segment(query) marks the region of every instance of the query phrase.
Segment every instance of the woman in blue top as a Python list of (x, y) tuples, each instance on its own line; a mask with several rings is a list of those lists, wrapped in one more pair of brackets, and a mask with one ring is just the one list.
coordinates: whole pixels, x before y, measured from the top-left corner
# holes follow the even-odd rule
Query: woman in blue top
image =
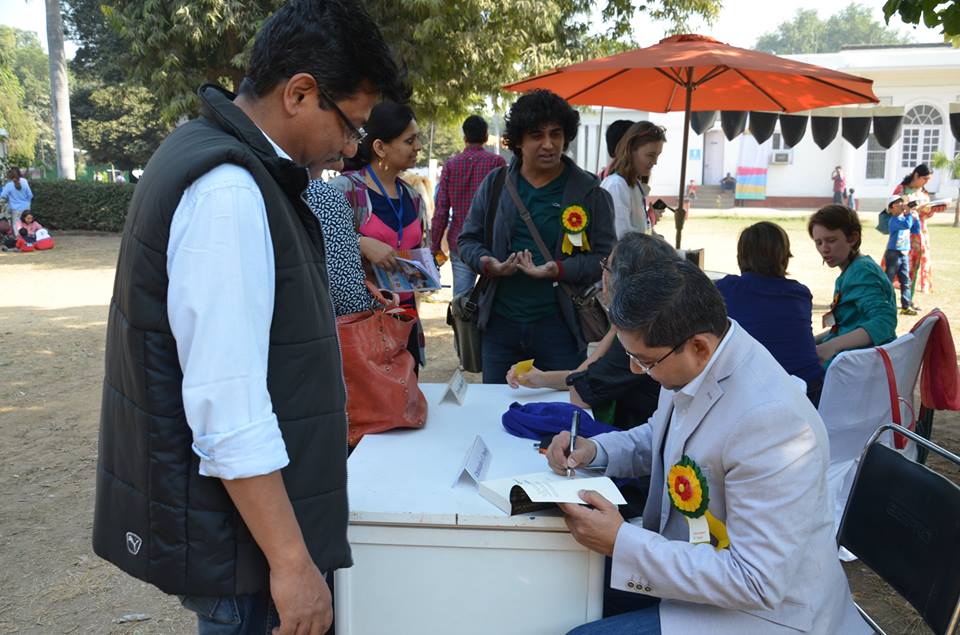
[(808, 397), (814, 405), (818, 406), (825, 371), (819, 362), (812, 329), (812, 295), (809, 289), (801, 283), (786, 278), (788, 261), (791, 257), (789, 239), (785, 231), (774, 223), (763, 221), (747, 227), (740, 235), (737, 248), (737, 258), (741, 276), (729, 275), (716, 283), (725, 301), (728, 314), (765, 347), (789, 374), (799, 377), (806, 382)]
[(26, 179), (22, 177), (20, 168), (12, 167), (7, 170), (6, 177), (7, 181), (0, 192), (0, 199), (6, 200), (8, 205), (12, 212), (11, 225), (15, 227), (21, 215), (25, 212), (31, 210), (31, 203), (33, 196), (32, 192)]
[(827, 205), (812, 215), (808, 222), (808, 231), (825, 263), (831, 267), (839, 267), (841, 272), (835, 283), (835, 290), (830, 312), (824, 315), (823, 324), (829, 329), (817, 336), (817, 354), (825, 367), (841, 351), (884, 345), (896, 338), (897, 310), (893, 287), (883, 271), (871, 257), (860, 254), (861, 236), (861, 224), (855, 211), (841, 205)]

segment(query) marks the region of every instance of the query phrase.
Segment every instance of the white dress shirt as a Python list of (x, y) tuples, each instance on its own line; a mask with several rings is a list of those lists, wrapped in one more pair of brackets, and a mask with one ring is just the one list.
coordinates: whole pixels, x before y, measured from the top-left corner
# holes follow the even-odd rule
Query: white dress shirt
[[(200, 458), (199, 473), (204, 476), (234, 479), (265, 475), (286, 466), (289, 461), (267, 386), (268, 349), (275, 294), (275, 260), (264, 200), (250, 172), (234, 164), (224, 164), (199, 177), (183, 194), (173, 216), (167, 251), (168, 298), (167, 311), (183, 374), (182, 395), (187, 422), (193, 434), (193, 450)], [(279, 157), (290, 158), (282, 149), (270, 140)]]
[(647, 215), (645, 194), (640, 183), (631, 187), (621, 175), (614, 173), (606, 177), (600, 186), (609, 192), (613, 201), (614, 209), (615, 232), (618, 240), (627, 232), (634, 231), (649, 233), (651, 229)]

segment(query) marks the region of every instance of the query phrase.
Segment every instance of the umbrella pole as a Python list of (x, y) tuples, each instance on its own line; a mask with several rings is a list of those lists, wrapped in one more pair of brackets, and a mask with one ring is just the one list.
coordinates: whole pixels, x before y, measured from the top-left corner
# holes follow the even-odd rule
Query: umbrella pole
[(686, 87), (684, 125), (683, 132), (680, 185), (678, 198), (679, 202), (675, 212), (676, 239), (675, 247), (680, 250), (682, 230), (684, 225), (686, 214), (684, 207), (684, 201), (688, 147), (691, 115), (692, 97), (693, 86), (692, 85), (692, 69), (688, 69), (688, 74)]
[(601, 154), (601, 139), (603, 136), (603, 126), (604, 110), (604, 106), (601, 106), (597, 142), (597, 155), (594, 174), (600, 174), (599, 166)]

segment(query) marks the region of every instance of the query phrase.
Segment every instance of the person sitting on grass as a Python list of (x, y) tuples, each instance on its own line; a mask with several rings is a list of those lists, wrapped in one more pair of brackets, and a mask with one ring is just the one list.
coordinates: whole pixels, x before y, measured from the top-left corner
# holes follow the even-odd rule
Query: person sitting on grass
[(29, 243), (34, 243), (37, 239), (37, 232), (45, 228), (40, 223), (36, 221), (32, 212), (26, 211), (20, 216), (15, 225), (15, 234)]
[(812, 317), (812, 294), (806, 286), (786, 277), (789, 260), (792, 256), (788, 235), (779, 225), (765, 220), (745, 228), (738, 239), (737, 260), (742, 275), (727, 275), (716, 284), (726, 304), (728, 315), (766, 348), (789, 374), (803, 379), (807, 387), (807, 395), (814, 406), (818, 406), (825, 372), (818, 359), (816, 345), (811, 327)]
[(823, 316), (823, 325), (828, 329), (816, 337), (818, 357), (825, 368), (842, 351), (882, 345), (896, 339), (897, 310), (893, 287), (884, 272), (871, 257), (860, 253), (862, 227), (856, 212), (842, 205), (831, 204), (823, 207), (811, 216), (808, 222), (808, 232), (823, 260), (830, 267), (839, 267), (841, 274), (836, 278), (833, 300), (829, 312)]

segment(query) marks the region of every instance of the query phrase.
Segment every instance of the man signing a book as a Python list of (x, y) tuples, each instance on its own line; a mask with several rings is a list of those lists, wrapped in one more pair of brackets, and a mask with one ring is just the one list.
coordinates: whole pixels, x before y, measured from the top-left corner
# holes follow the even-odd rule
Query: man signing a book
[(662, 261), (646, 266), (620, 285), (609, 311), (635, 373), (647, 373), (662, 385), (658, 408), (647, 423), (630, 430), (577, 439), (575, 450), (568, 457), (569, 433), (557, 434), (547, 453), (549, 466), (558, 473), (580, 466), (603, 468), (609, 477), (650, 477), (651, 483), (641, 525), (625, 522), (616, 506), (595, 492), (580, 492), (586, 506), (561, 504), (573, 537), (589, 549), (612, 557), (611, 587), (651, 597), (650, 607), (580, 626), (569, 635), (592, 635), (628, 632), (637, 635), (708, 633), (719, 635), (871, 632), (856, 611), (837, 554), (834, 523), (827, 493), (828, 440), (822, 420), (803, 392), (763, 346), (727, 315), (721, 295), (704, 273), (687, 261)]

